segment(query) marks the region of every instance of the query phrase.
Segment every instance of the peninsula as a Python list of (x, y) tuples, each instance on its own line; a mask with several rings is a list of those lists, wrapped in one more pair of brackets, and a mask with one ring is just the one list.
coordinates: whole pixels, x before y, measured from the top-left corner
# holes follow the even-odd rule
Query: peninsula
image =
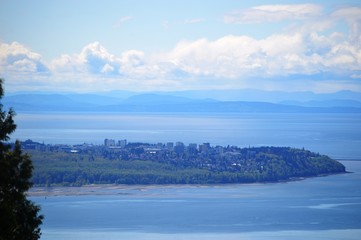
[(347, 172), (341, 163), (326, 156), (303, 149), (299, 149), (288, 147), (272, 147), (268, 146), (240, 148), (235, 146), (212, 146), (208, 143), (186, 145), (181, 142), (163, 144), (135, 143), (129, 143), (125, 140), (116, 141), (111, 139), (106, 139), (103, 145), (93, 145), (85, 144), (72, 146), (68, 145), (46, 145), (29, 140), (22, 142), (22, 149), (30, 155), (34, 165), (33, 178), (34, 184), (38, 186), (79, 186), (89, 184), (209, 184), (270, 182), (285, 181), (300, 178), (341, 173)]

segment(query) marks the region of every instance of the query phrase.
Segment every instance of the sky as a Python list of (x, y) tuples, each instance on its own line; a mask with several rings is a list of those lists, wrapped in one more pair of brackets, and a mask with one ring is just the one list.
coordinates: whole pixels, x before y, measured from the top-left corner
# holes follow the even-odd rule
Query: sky
[(312, 91), (318, 93), (334, 92), (344, 90), (361, 92), (361, 4), (359, 0), (339, 1), (298, 1), (182, 0), (130, 0), (77, 1), (61, 0), (35, 0), (31, 1), (17, 0), (0, 0), (0, 77), (5, 79), (5, 90), (11, 92), (23, 91), (82, 92), (95, 92), (115, 90), (144, 91), (165, 91), (235, 89), (249, 89), (291, 91)]

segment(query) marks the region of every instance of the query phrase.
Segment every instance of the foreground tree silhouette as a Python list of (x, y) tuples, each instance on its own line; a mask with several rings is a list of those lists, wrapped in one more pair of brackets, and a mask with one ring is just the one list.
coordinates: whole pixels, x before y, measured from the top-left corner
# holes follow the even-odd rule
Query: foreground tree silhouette
[[(16, 127), (13, 119), (15, 112), (11, 109), (8, 111), (3, 111), (3, 106), (0, 102), (0, 240), (35, 240), (40, 238), (41, 232), (39, 227), (42, 223), (43, 216), (39, 214), (40, 208), (32, 202), (26, 198), (26, 191), (33, 185), (30, 181), (32, 174), (33, 167), (29, 156), (22, 153), (18, 140), (13, 149), (5, 142), (9, 140), (9, 135), (15, 131)], [(0, 78), (0, 101), (4, 95), (3, 86), (3, 80)]]

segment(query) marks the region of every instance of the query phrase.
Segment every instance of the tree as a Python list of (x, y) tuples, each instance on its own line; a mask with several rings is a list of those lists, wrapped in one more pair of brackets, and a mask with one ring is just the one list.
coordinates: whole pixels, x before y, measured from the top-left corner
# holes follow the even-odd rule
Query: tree
[[(26, 193), (32, 185), (30, 180), (32, 175), (33, 166), (30, 157), (26, 154), (22, 153), (19, 140), (15, 144), (12, 150), (11, 147), (7, 142), (10, 134), (14, 132), (16, 128), (14, 121), (15, 112), (11, 109), (8, 111), (3, 111), (3, 106), (0, 102), (0, 240), (35, 240), (40, 238), (41, 232), (40, 225), (42, 224), (43, 216), (39, 215), (40, 207), (36, 205), (31, 201), (27, 199)], [(0, 78), (0, 99), (4, 96), (3, 84), (3, 80)]]

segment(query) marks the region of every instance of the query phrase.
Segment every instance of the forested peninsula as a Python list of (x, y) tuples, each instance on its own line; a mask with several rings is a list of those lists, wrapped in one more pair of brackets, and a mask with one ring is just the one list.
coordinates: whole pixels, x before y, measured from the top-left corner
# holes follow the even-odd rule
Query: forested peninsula
[(233, 146), (219, 146), (213, 147), (208, 143), (199, 145), (193, 144), (186, 146), (182, 143), (155, 144), (139, 143), (128, 143), (119, 141), (120, 145), (108, 141), (103, 145), (98, 146), (85, 144), (73, 146), (61, 145), (45, 145), (28, 140), (22, 143), (23, 150), (30, 155), (34, 166), (33, 181), (36, 186), (78, 186), (90, 184), (215, 184), (238, 183), (256, 183), (286, 181), (301, 178), (340, 173), (346, 172), (345, 168), (341, 163), (326, 156), (303, 149), (299, 149), (288, 147), (253, 147), (241, 148)]

